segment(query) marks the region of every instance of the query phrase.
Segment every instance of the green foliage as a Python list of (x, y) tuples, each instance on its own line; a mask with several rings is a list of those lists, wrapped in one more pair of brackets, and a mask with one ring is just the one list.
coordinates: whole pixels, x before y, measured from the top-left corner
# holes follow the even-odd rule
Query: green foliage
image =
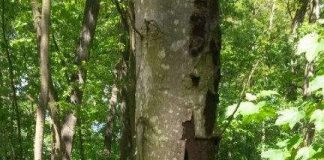
[(278, 118), (275, 123), (276, 125), (280, 125), (289, 124), (289, 127), (292, 129), (295, 125), (298, 122), (305, 117), (305, 113), (301, 111), (297, 110), (299, 109), (294, 107), (292, 108), (287, 109), (278, 112), (280, 116)]

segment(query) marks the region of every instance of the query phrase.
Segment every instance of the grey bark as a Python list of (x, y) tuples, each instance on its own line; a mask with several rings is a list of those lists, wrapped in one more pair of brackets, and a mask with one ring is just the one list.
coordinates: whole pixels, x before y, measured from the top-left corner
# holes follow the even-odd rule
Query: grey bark
[(163, 159), (176, 159), (203, 160), (214, 159), (219, 139), (214, 133), (214, 128), (217, 110), (218, 96), (218, 85), (220, 78), (220, 38), (218, 1), (214, 0), (200, 0), (188, 1), (166, 0), (162, 1), (152, 0), (135, 0), (135, 26), (140, 32), (142, 36), (137, 34), (135, 41), (136, 48), (135, 52), (136, 58), (136, 110), (135, 114), (136, 136), (136, 159), (140, 160)]
[(43, 145), (44, 127), (45, 115), (45, 111), (48, 105), (49, 87), (49, 58), (48, 54), (49, 50), (49, 32), (50, 10), (50, 0), (43, 0), (42, 3), (42, 9), (40, 23), (40, 43), (39, 47), (40, 61), (40, 75), (41, 87), (39, 103), (36, 110), (36, 127), (35, 131), (34, 150), (34, 159), (37, 160), (42, 160)]
[[(83, 94), (81, 87), (86, 81), (86, 70), (83, 63), (88, 61), (89, 54), (90, 44), (94, 36), (97, 20), (99, 12), (99, 6), (100, 8), (99, 0), (87, 0), (86, 3), (81, 31), (78, 43), (76, 49), (75, 59), (75, 63), (78, 67), (78, 69), (71, 77), (71, 81), (73, 88), (70, 96), (70, 100), (71, 104), (77, 105), (78, 109), (77, 113), (80, 114), (82, 102)], [(65, 158), (67, 159), (71, 158), (72, 145), (75, 125), (79, 124), (78, 130), (80, 145), (79, 147), (80, 151), (80, 155), (81, 159), (85, 159), (84, 155), (83, 146), (82, 132), (81, 127), (81, 120), (80, 116), (77, 123), (77, 118), (74, 112), (67, 115), (67, 117), (62, 129), (62, 136), (64, 141), (66, 152), (67, 153)]]

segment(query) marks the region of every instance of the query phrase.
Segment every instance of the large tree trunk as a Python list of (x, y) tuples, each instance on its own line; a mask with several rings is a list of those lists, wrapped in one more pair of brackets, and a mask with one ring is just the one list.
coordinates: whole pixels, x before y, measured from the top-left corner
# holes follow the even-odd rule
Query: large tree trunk
[[(70, 102), (78, 107), (79, 112), (80, 114), (81, 109), (83, 93), (81, 87), (85, 83), (86, 79), (86, 70), (83, 63), (87, 61), (89, 56), (89, 47), (92, 40), (94, 36), (97, 20), (99, 12), (99, 0), (87, 0), (84, 12), (83, 22), (79, 39), (76, 50), (75, 59), (75, 63), (78, 67), (77, 72), (72, 74), (71, 78), (71, 82), (73, 87), (70, 98)], [(79, 118), (78, 122), (74, 112), (67, 115), (67, 117), (62, 129), (62, 138), (64, 141), (66, 151), (66, 156), (64, 156), (64, 159), (70, 159), (71, 157), (72, 145), (75, 125), (78, 123), (79, 124), (78, 132), (80, 140), (80, 155), (81, 159), (84, 159), (83, 151), (81, 125), (81, 119)]]
[(8, 63), (9, 73), (11, 93), (11, 104), (13, 111), (14, 109), (15, 116), (15, 120), (17, 124), (17, 139), (19, 143), (18, 147), (17, 145), (17, 150), (16, 159), (23, 159), (23, 153), (22, 142), (23, 144), (21, 133), (21, 119), (17, 96), (17, 91), (16, 87), (15, 82), (14, 68), (12, 60), (12, 55), (10, 52), (9, 46), (9, 42), (7, 36), (7, 30), (6, 25), (7, 23), (5, 15), (5, 4), (6, 4), (4, 0), (2, 0), (2, 15), (1, 13), (2, 21), (2, 29), (3, 47)]
[(219, 142), (219, 138), (213, 134), (216, 117), (218, 98), (218, 85), (220, 78), (220, 37), (218, 0), (204, 0), (184, 1), (166, 0), (162, 1), (152, 0), (135, 0), (135, 17), (136, 27), (142, 34), (136, 36), (136, 111), (135, 115), (136, 133), (136, 159), (140, 160), (163, 159), (176, 159), (203, 160), (214, 159), (217, 148)]
[(40, 95), (39, 104), (36, 110), (36, 128), (35, 132), (34, 149), (34, 159), (37, 160), (42, 160), (43, 144), (44, 125), (45, 115), (45, 111), (48, 105), (49, 85), (49, 58), (48, 54), (49, 50), (49, 32), (50, 10), (50, 0), (43, 0), (42, 3), (42, 10), (40, 22), (40, 43), (39, 47), (40, 61), (40, 74), (41, 88)]

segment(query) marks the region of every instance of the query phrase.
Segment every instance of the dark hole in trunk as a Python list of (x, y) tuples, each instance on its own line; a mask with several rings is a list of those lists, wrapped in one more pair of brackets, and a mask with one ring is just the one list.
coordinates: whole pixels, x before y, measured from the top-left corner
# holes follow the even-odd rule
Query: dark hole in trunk
[(197, 87), (199, 86), (200, 81), (200, 77), (192, 74), (191, 73), (190, 77), (192, 81), (192, 86)]

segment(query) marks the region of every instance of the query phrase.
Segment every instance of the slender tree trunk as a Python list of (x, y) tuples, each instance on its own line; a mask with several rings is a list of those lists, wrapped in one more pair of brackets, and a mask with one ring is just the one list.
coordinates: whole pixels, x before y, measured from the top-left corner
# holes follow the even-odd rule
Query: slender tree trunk
[(218, 0), (173, 1), (175, 0), (154, 1), (149, 1), (135, 0), (135, 16), (136, 28), (140, 30), (141, 35), (136, 35), (136, 110), (135, 114), (136, 134), (136, 159), (140, 160), (163, 159), (176, 159), (203, 160), (214, 159), (220, 139), (213, 133), (216, 118), (218, 98), (218, 85), (220, 78), (220, 37)]
[[(311, 95), (310, 91), (309, 93), (310, 78), (315, 74), (314, 71), (314, 61), (308, 62), (310, 61), (307, 61), (305, 67), (304, 75), (303, 90), (303, 98), (305, 99), (309, 99)], [(309, 17), (309, 23), (314, 23), (319, 19), (320, 13), (320, 7), (319, 0), (312, 0), (311, 3), (311, 7)], [(305, 130), (304, 145), (307, 146), (311, 145), (313, 141), (315, 134), (315, 127), (314, 123), (308, 123), (307, 125), (306, 123)]]
[(49, 105), (48, 103), (51, 119), (51, 124), (52, 140), (51, 159), (52, 160), (61, 160), (63, 155), (65, 154), (65, 150), (64, 145), (61, 138), (61, 123), (59, 117), (59, 113), (57, 103), (58, 99), (50, 76), (49, 89)]
[(305, 13), (306, 15), (308, 5), (310, 0), (299, 0), (300, 7), (297, 10), (292, 23), (291, 26), (291, 32), (294, 37), (297, 31), (298, 26), (304, 21)]
[[(51, 119), (52, 144), (51, 154), (51, 158), (52, 160), (61, 159), (64, 149), (61, 138), (61, 133), (60, 122), (58, 114), (58, 110), (56, 102), (57, 102), (57, 98), (54, 87), (53, 85), (51, 75), (49, 70), (49, 74), (48, 91), (49, 100), (48, 105), (50, 113)], [(39, 5), (36, 0), (32, 0), (31, 3), (32, 3), (33, 11), (34, 25), (36, 30), (37, 36), (37, 42), (38, 42), (37, 46), (38, 50), (40, 49), (41, 31), (40, 25), (41, 15), (38, 5)]]
[[(295, 15), (292, 21), (291, 26), (291, 41), (295, 41), (297, 37), (297, 30), (299, 26), (303, 23), (307, 10), (308, 5), (310, 0), (298, 0), (299, 4), (299, 8), (296, 10)], [(287, 99), (291, 101), (295, 101), (297, 98), (297, 87), (298, 85), (294, 81), (294, 77), (297, 77), (296, 64), (297, 64), (296, 57), (294, 53), (291, 53), (290, 58), (291, 56), (290, 69), (291, 79), (286, 90), (287, 90), (287, 96), (286, 94)]]
[(10, 52), (8, 39), (7, 36), (6, 24), (7, 24), (5, 16), (5, 0), (2, 0), (2, 28), (3, 44), (4, 52), (5, 52), (8, 63), (10, 83), (11, 92), (11, 104), (13, 111), (14, 109), (16, 124), (17, 122), (17, 139), (19, 143), (18, 147), (17, 148), (17, 153), (16, 158), (19, 159), (23, 159), (23, 153), (22, 142), (23, 144), (21, 133), (21, 123), (19, 105), (18, 107), (17, 93), (16, 95), (17, 90), (15, 84), (15, 80), (14, 69), (12, 60), (12, 56)]
[(134, 10), (134, 4), (132, 1), (128, 1), (127, 8), (126, 10), (123, 10), (119, 2), (113, 1), (115, 4), (117, 10), (120, 14), (122, 22), (124, 26), (126, 34), (125, 39), (123, 39), (126, 49), (123, 54), (121, 61), (116, 66), (117, 70), (117, 74), (118, 88), (120, 88), (120, 92), (118, 93), (119, 101), (121, 107), (122, 131), (122, 135), (120, 141), (120, 159), (125, 160), (130, 160), (135, 159), (135, 84), (135, 78), (136, 80), (135, 71), (136, 66), (135, 63), (135, 34), (136, 30), (134, 24), (135, 15)]
[(113, 128), (115, 120), (116, 113), (117, 99), (118, 94), (118, 90), (116, 85), (114, 85), (112, 86), (111, 97), (109, 101), (108, 110), (107, 119), (104, 138), (106, 140), (104, 141), (105, 147), (104, 153), (105, 155), (105, 159), (111, 159), (111, 151), (112, 143), (113, 139), (112, 138), (114, 134), (113, 133)]
[[(86, 79), (86, 70), (83, 63), (88, 61), (90, 44), (94, 36), (97, 20), (99, 12), (99, 0), (87, 0), (84, 12), (83, 22), (80, 35), (78, 44), (76, 50), (75, 63), (78, 67), (78, 71), (71, 76), (71, 81), (73, 88), (70, 98), (70, 102), (78, 107), (78, 111), (80, 114), (81, 109), (83, 94), (81, 87), (85, 83)], [(79, 124), (78, 132), (80, 144), (79, 149), (80, 147), (80, 153), (81, 159), (85, 159), (83, 151), (83, 147), (82, 142), (83, 144), (81, 125), (81, 120), (79, 116), (79, 122), (76, 121), (77, 119), (74, 112), (71, 112), (67, 117), (62, 129), (62, 138), (64, 141), (66, 153), (65, 159), (71, 159), (72, 144), (73, 140), (75, 124)]]
[(39, 50), (40, 58), (40, 74), (41, 88), (40, 95), (39, 104), (36, 110), (36, 128), (35, 132), (34, 149), (34, 159), (37, 160), (42, 160), (43, 144), (45, 113), (46, 109), (48, 105), (49, 87), (49, 55), (48, 57), (49, 51), (49, 32), (50, 12), (50, 8), (51, 4), (50, 0), (43, 0), (42, 3), (42, 9), (40, 23), (40, 43), (39, 47), (40, 51)]

